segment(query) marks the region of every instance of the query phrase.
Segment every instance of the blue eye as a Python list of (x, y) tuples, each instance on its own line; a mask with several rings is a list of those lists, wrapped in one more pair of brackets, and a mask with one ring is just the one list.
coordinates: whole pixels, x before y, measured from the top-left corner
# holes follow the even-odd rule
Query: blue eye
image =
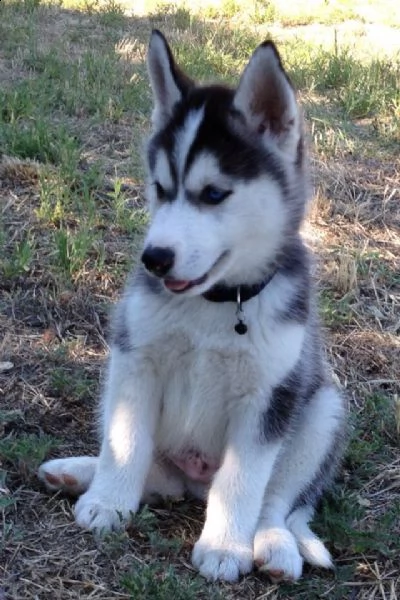
[(224, 200), (232, 193), (231, 190), (224, 190), (214, 186), (208, 184), (202, 191), (200, 195), (200, 200), (204, 203), (214, 205), (216, 205), (220, 203)]

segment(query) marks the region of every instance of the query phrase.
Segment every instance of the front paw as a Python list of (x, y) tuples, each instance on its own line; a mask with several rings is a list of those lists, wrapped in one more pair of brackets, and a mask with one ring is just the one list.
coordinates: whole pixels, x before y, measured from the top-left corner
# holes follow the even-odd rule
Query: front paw
[(303, 560), (299, 552), (296, 540), (290, 531), (285, 528), (277, 527), (258, 531), (256, 534), (254, 542), (254, 557), (255, 563), (259, 570), (268, 574), (270, 578), (273, 582), (288, 581), (295, 581), (299, 579), (302, 573), (303, 564)]
[(192, 559), (193, 564), (206, 579), (211, 580), (222, 580), (230, 582), (234, 582), (238, 580), (240, 575), (250, 572), (252, 568), (252, 549), (250, 545), (242, 544), (233, 541), (213, 539), (207, 539), (202, 536), (193, 548)]
[(138, 506), (122, 500), (116, 496), (99, 494), (90, 490), (82, 495), (77, 502), (75, 506), (75, 514), (76, 522), (80, 527), (98, 532), (117, 531), (125, 528), (131, 519), (133, 514), (137, 511)]

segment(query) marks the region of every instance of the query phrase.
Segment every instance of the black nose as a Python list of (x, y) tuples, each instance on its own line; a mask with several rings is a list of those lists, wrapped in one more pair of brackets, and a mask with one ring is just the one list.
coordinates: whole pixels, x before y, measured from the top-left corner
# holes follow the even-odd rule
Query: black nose
[(141, 258), (142, 261), (147, 270), (160, 277), (165, 276), (172, 267), (174, 263), (175, 254), (173, 250), (167, 247), (160, 247), (148, 246), (144, 251)]

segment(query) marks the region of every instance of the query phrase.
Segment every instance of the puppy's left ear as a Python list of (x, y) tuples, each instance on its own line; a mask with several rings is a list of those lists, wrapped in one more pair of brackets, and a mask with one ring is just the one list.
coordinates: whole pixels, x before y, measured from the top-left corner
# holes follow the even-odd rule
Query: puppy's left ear
[(279, 54), (273, 42), (267, 40), (256, 49), (243, 73), (234, 98), (234, 108), (240, 112), (244, 118), (247, 127), (253, 132), (259, 135), (264, 139), (274, 143), (284, 152), (296, 160), (302, 134), (301, 129), (301, 118), (297, 104), (294, 90), (283, 68)]
[(161, 32), (157, 30), (153, 30), (150, 41), (147, 58), (147, 63), (150, 80), (153, 93), (154, 105), (152, 119), (155, 129), (159, 129), (165, 125), (171, 117), (176, 103), (182, 100), (194, 83), (190, 78), (186, 76), (176, 64), (169, 46), (165, 38)]

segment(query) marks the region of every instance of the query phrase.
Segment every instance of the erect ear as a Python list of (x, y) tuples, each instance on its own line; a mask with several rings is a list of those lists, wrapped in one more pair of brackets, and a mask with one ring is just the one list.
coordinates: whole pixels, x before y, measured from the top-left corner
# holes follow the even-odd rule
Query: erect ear
[(253, 54), (241, 77), (234, 99), (234, 107), (243, 115), (247, 127), (267, 140), (272, 141), (283, 151), (296, 158), (299, 141), (301, 137), (301, 120), (293, 88), (283, 68), (279, 54), (273, 42), (267, 41), (260, 45)]
[(176, 64), (169, 46), (165, 38), (161, 32), (157, 30), (153, 30), (151, 35), (147, 59), (148, 70), (153, 94), (154, 106), (152, 118), (153, 124), (156, 129), (162, 127), (172, 115), (173, 109), (176, 103), (180, 101), (187, 93), (190, 88), (194, 85), (191, 79), (184, 74)]

